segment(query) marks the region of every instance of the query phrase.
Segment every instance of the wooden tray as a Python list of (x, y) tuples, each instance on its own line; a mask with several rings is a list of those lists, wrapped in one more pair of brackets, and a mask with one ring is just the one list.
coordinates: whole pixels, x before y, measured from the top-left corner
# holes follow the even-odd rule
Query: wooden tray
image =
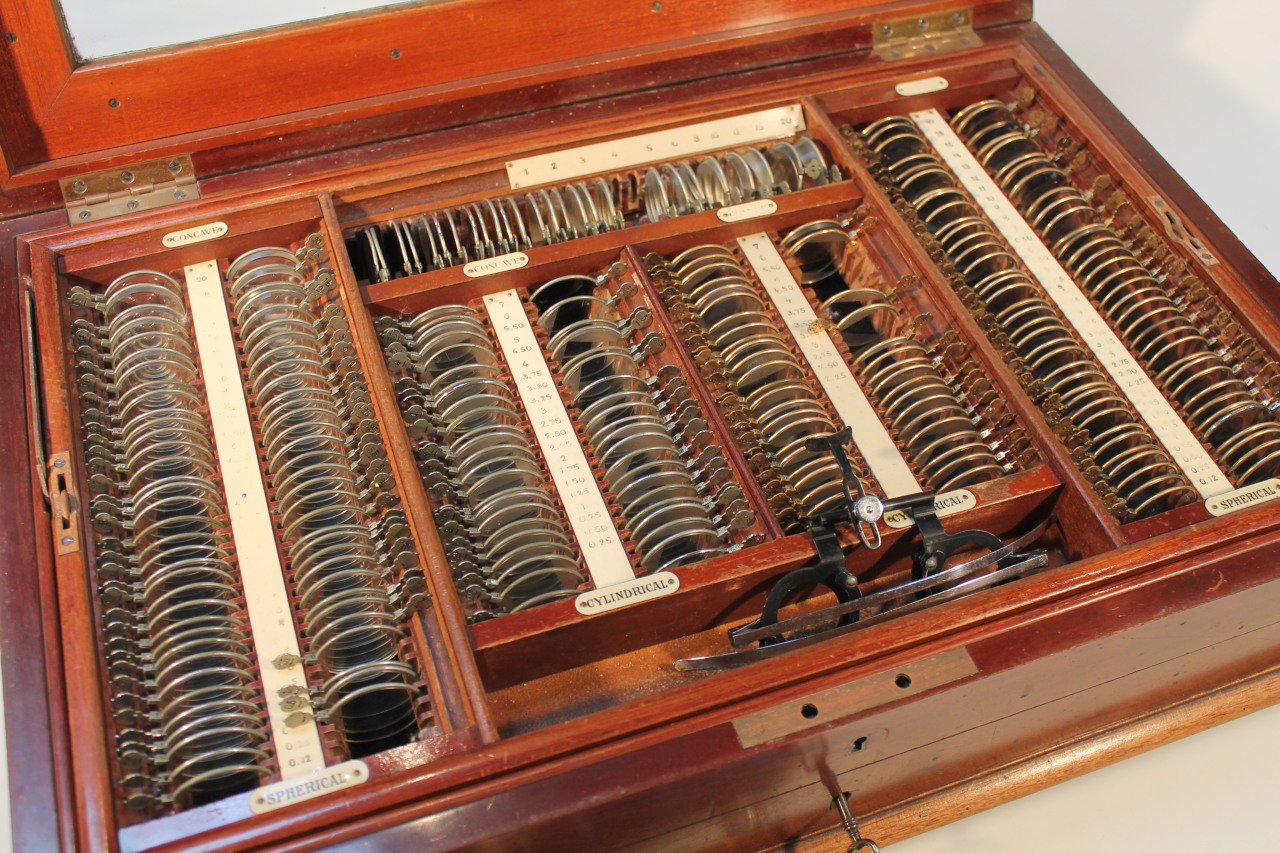
[[(1127, 194), (1127, 228), (1186, 265), (1265, 358), (1274, 359), (1280, 288), (1031, 20), (1029, 3), (657, 3), (623, 9), (470, 1), (430, 4), (76, 65), (66, 48), (53, 7), (1, 1), (0, 75), (19, 84), (1, 91), (0, 358), (9, 368), (0, 389), (1, 484), (9, 496), (0, 545), (0, 640), (16, 849), (617, 849), (767, 849), (836, 825), (835, 795), (896, 837), (935, 826), (934, 803), (986, 805), (1059, 779), (1022, 772), (1031, 758), (1051, 755), (1081, 770), (1129, 753), (1134, 738), (1155, 743), (1188, 727), (1174, 709), (1207, 721), (1271, 702), (1280, 591), (1275, 506), (1262, 502), (1216, 517), (1200, 502), (1137, 520), (1113, 509), (1055, 416), (973, 311), (875, 164), (847, 143), (844, 129), (920, 109), (951, 111), (993, 97), (1048, 115), (1042, 139), (1078, 146), (1081, 181)], [(296, 245), (319, 233), (338, 284), (327, 299), (344, 311), (431, 601), (402, 621), (433, 715), (411, 740), (363, 757), (370, 778), (361, 784), (254, 815), (249, 790), (197, 806), (126, 809), (104, 649), (87, 445), (81, 428), (70, 288), (100, 289), (130, 269), (170, 271), (267, 245)], [(943, 520), (946, 529), (981, 528), (1007, 540), (1046, 521), (1047, 571), (743, 666), (716, 672), (679, 672), (675, 660), (730, 651), (726, 630), (753, 617), (776, 578), (814, 558), (813, 537), (779, 519), (708, 373), (691, 352), (649, 257), (848, 214), (870, 262), (930, 342), (954, 341), (1003, 403), (1026, 449), (1007, 475), (973, 487), (976, 507)], [(434, 514), (440, 499), (423, 486), (375, 321), (604, 268), (620, 260), (641, 287), (625, 306), (648, 305), (669, 345), (653, 362), (685, 375), (754, 511), (751, 545), (680, 570), (680, 591), (609, 612), (582, 616), (569, 600), (480, 622), (457, 589)], [(775, 212), (735, 223), (707, 211), (528, 249), (525, 266), (472, 279), (451, 268), (373, 281), (352, 251), (362, 229), (416, 214), (513, 195), (504, 166), (512, 160), (683, 128), (781, 106), (794, 106), (840, 171), (838, 181), (777, 196)], [(147, 160), (192, 171), (199, 191), (162, 208), (83, 216), (74, 185), (92, 173), (130, 171)], [(884, 550), (860, 549), (846, 532), (846, 565), (872, 594), (909, 578), (915, 532), (884, 529)], [(163, 237), (223, 222), (225, 235), (173, 247)], [(217, 85), (176, 98), (173, 83), (217, 67)], [(831, 597), (807, 593), (788, 613), (828, 605)], [(930, 78), (945, 82), (904, 95), (896, 87)]]

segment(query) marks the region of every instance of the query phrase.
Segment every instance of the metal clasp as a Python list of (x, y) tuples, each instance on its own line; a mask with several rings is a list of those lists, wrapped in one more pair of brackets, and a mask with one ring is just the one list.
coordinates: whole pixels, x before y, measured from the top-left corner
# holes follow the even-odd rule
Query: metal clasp
[(52, 525), (57, 556), (75, 553), (80, 550), (80, 539), (78, 521), (80, 502), (75, 486), (69, 452), (64, 451), (51, 455), (48, 464), (47, 481)]

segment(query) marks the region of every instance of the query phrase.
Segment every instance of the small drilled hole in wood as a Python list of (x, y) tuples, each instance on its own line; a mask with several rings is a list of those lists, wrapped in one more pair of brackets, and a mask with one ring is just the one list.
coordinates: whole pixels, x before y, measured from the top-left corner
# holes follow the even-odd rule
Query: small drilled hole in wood
[(912, 684), (912, 680), (910, 676), (906, 674), (898, 674), (893, 682), (897, 685), (896, 686), (902, 689), (908, 689)]
[(806, 704), (800, 709), (801, 715), (807, 719), (812, 719), (816, 717), (819, 712), (817, 707), (812, 704)]

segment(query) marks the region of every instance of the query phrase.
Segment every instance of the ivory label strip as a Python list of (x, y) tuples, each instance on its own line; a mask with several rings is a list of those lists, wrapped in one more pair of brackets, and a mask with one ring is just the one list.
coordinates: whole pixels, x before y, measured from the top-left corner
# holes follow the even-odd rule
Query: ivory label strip
[(945, 90), (949, 87), (949, 82), (945, 77), (936, 76), (902, 82), (895, 85), (895, 90), (899, 96), (906, 97), (916, 95), (932, 93)]
[(507, 162), (506, 168), (511, 190), (544, 184), (565, 181), (595, 173), (628, 168), (645, 163), (670, 160), (717, 149), (752, 145), (759, 142), (789, 137), (805, 130), (803, 109), (797, 104), (720, 119), (537, 155)]
[(852, 430), (854, 443), (886, 496), (892, 498), (921, 492), (921, 487), (875, 410), (859, 385), (781, 256), (768, 235), (761, 233), (738, 238), (738, 243), (752, 268), (773, 301), (840, 417)]
[(518, 294), (514, 289), (484, 296), (484, 303), (509, 366), (519, 394), (581, 550), (586, 567), (597, 589), (636, 579), (628, 556), (595, 478)]
[(909, 114), (998, 229), (1116, 383), (1204, 500), (1232, 490), (1232, 484), (1082, 291), (973, 156), (937, 110), (929, 109)]
[[(282, 707), (284, 698), (294, 694), (308, 695), (304, 669), (297, 662), (301, 657), (258, 458), (220, 273), (214, 260), (184, 269), (215, 441), (257, 661), (268, 710), (270, 726), (282, 777), (289, 780), (324, 768), (324, 755), (316, 724), (309, 714), (292, 714)], [(275, 662), (282, 655), (294, 664), (283, 668)]]
[(165, 234), (162, 239), (162, 243), (165, 247), (172, 248), (211, 240), (223, 236), (228, 233), (229, 227), (226, 223), (219, 221)]
[(521, 268), (527, 265), (529, 261), (528, 255), (523, 252), (516, 252), (495, 257), (468, 262), (463, 268), (463, 274), (470, 278), (477, 278)]
[(729, 207), (719, 208), (716, 212), (719, 219), (725, 222), (733, 222), (744, 221), (769, 215), (777, 211), (778, 207), (776, 201), (770, 198), (766, 198), (743, 203)]

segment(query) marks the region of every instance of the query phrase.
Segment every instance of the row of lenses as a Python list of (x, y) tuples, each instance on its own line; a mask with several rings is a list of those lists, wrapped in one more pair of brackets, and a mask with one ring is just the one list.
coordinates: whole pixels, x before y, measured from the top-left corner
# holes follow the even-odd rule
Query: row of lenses
[(139, 270), (113, 281), (100, 299), (81, 292), (81, 303), (100, 312), (102, 326), (82, 318), (72, 327), (79, 360), (83, 431), (91, 480), (107, 669), (113, 695), (118, 762), (126, 771), (123, 782), (127, 804), (136, 808), (168, 803), (196, 804), (250, 788), (273, 772), (254, 651), (242, 601), (239, 572), (226, 524), (226, 509), (204, 401), (190, 320), (179, 283), (165, 274)]
[(380, 282), (612, 231), (642, 220), (653, 222), (794, 191), (839, 180), (839, 169), (828, 165), (823, 152), (813, 140), (803, 136), (793, 140), (712, 155), (697, 160), (662, 163), (643, 172), (591, 178), (561, 185), (544, 187), (520, 195), (478, 201), (443, 210), (424, 213), (358, 229), (347, 240), (348, 251), (359, 279)]
[(743, 404), (745, 413), (799, 510), (805, 516), (816, 518), (836, 511), (844, 500), (844, 481), (837, 461), (827, 450), (811, 448), (811, 441), (839, 431), (804, 365), (790, 345), (788, 335), (767, 297), (763, 295), (733, 251), (720, 244), (694, 246), (665, 262), (651, 257), (651, 275), (687, 305), (707, 346), (718, 358)]
[(510, 383), (509, 374), (495, 346), (482, 314), (467, 305), (449, 304), (405, 318), (382, 317), (376, 323), (389, 365), (401, 375), (396, 384), (398, 398), (413, 440), (424, 482), (435, 499), (437, 526), (459, 593), (472, 607), (472, 621), (535, 607), (574, 595), (586, 579), (575, 542)]
[(477, 202), (364, 227), (348, 239), (348, 248), (358, 277), (373, 282), (380, 282), (619, 229), (625, 225), (617, 200), (617, 183), (600, 178), (571, 184), (537, 189), (524, 195)]
[(912, 333), (911, 324), (890, 297), (866, 256), (839, 222), (822, 219), (797, 227), (781, 238), (781, 249), (799, 262), (801, 284), (813, 294), (819, 315), (830, 320), (847, 350), (848, 363), (867, 396), (872, 400), (903, 454), (930, 489), (939, 492), (965, 487), (1005, 475), (1009, 472), (975, 422), (975, 411), (960, 400), (959, 392), (943, 374), (941, 359)]
[(641, 335), (652, 317), (649, 307), (638, 304), (627, 317), (620, 316), (620, 303), (637, 292), (634, 283), (622, 282), (614, 293), (607, 290), (613, 276), (569, 275), (546, 282), (531, 292), (537, 326), (546, 334), (548, 362), (559, 374), (587, 443), (598, 462), (612, 500), (620, 509), (623, 523), (644, 570), (667, 570), (724, 554), (734, 530), (750, 527), (755, 519), (714, 435), (694, 396), (677, 369), (650, 371), (649, 357), (665, 348), (665, 341), (657, 331)]
[(1124, 505), (1126, 517), (1144, 517), (1195, 501), (1195, 490), (1115, 387), (1103, 368), (1079, 341), (1041, 286), (1031, 278), (1000, 236), (934, 152), (913, 122), (904, 117), (890, 117), (864, 128), (863, 137), (880, 156), (903, 195), (915, 207), (926, 227), (933, 233), (986, 312), (990, 314), (1034, 377), (1056, 396), (1074, 425), (1086, 433), (1089, 452)]
[(267, 247), (242, 255), (228, 269), (233, 317), (270, 486), (276, 506), (278, 528), (288, 556), (287, 574), (296, 598), (304, 652), (320, 676), (310, 698), (318, 719), (337, 725), (353, 755), (367, 754), (405, 741), (417, 731), (417, 701), (421, 692), (419, 671), (405, 647), (404, 616), (390, 590), (391, 582), (424, 584), (411, 541), (407, 535), (381, 437), (340, 305), (330, 302), (321, 310), (317, 300), (332, 287), (332, 272), (304, 267), (291, 249)]
[(684, 161), (651, 167), (645, 173), (641, 191), (643, 210), (646, 220), (653, 222), (788, 193), (810, 186), (823, 185), (840, 179), (839, 169), (828, 165), (819, 146), (809, 137), (802, 136), (793, 141), (781, 141), (767, 147), (753, 147), (712, 155), (693, 162)]
[(982, 101), (959, 111), (952, 121), (957, 132), (1121, 338), (1201, 440), (1216, 451), (1230, 479), (1239, 486), (1272, 477), (1280, 468), (1280, 426), (1271, 410), (1192, 320), (1161, 278), (1151, 272), (1132, 249), (1101, 217), (1070, 178), (1025, 130), (1007, 105), (997, 101)]

